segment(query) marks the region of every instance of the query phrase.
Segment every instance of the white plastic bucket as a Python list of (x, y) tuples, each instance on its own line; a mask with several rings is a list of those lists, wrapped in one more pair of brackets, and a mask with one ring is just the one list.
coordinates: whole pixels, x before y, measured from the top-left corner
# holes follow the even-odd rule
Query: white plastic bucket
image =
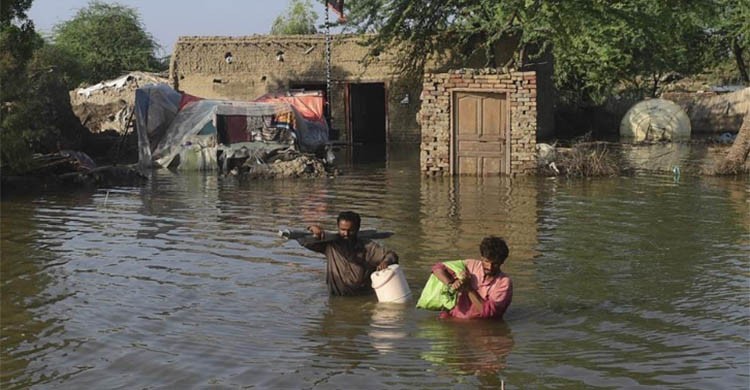
[(409, 300), (411, 293), (404, 274), (397, 264), (392, 264), (385, 269), (372, 273), (371, 277), (372, 283), (372, 287), (376, 292), (379, 302), (405, 303)]

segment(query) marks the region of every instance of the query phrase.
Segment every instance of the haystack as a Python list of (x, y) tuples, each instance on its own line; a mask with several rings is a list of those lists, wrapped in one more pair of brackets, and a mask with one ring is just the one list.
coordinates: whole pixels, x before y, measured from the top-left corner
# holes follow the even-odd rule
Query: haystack
[(672, 101), (661, 99), (652, 99), (638, 102), (626, 113), (621, 122), (620, 129), (621, 140), (633, 142), (654, 141), (671, 141), (688, 140), (691, 134), (691, 125), (689, 117), (681, 107)]

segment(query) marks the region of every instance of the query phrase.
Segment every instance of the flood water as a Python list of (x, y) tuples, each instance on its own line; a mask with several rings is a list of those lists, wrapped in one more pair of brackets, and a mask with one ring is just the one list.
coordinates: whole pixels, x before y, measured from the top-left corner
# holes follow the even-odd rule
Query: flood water
[[(422, 178), (419, 173), (418, 151), (391, 151), (388, 163), (342, 164), (343, 175), (329, 179), (242, 182), (213, 174), (176, 174), (159, 171), (142, 187), (100, 189), (93, 192), (52, 193), (2, 200), (1, 323), (2, 389), (27, 388), (103, 389), (108, 388), (333, 388), (526, 388), (614, 388), (747, 389), (750, 384), (750, 188), (748, 180), (650, 174), (633, 177), (570, 180), (543, 178)], [(328, 297), (322, 256), (276, 236), (279, 228), (300, 228), (317, 221), (332, 229), (337, 213), (348, 208), (363, 214), (363, 226), (396, 233), (382, 243), (398, 252), (412, 293), (419, 294), (434, 262), (477, 256), (479, 240), (490, 233), (506, 237), (512, 250), (504, 269), (514, 281), (514, 300), (503, 321), (458, 322), (438, 320), (435, 312), (415, 309), (413, 304), (379, 304), (375, 297)]]

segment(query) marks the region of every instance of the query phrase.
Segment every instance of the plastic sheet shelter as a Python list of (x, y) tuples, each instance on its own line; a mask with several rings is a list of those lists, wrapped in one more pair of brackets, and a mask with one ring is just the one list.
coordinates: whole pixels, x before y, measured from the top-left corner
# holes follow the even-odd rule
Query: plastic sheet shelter
[(154, 165), (152, 161), (152, 152), (165, 136), (167, 130), (179, 111), (182, 94), (165, 84), (153, 84), (136, 89), (135, 94), (135, 118), (138, 137), (139, 163), (142, 167), (150, 167)]
[(324, 100), (322, 92), (318, 91), (291, 91), (282, 93), (271, 93), (263, 95), (255, 99), (256, 102), (285, 102), (291, 104), (305, 120), (319, 125), (323, 127), (328, 128), (326, 120), (324, 116)]
[(144, 167), (170, 167), (187, 170), (210, 170), (219, 168), (229, 158), (251, 158), (262, 160), (263, 156), (282, 149), (291, 149), (305, 153), (314, 153), (322, 149), (328, 142), (328, 126), (311, 115), (306, 118), (289, 102), (271, 99), (267, 102), (251, 102), (203, 99), (175, 91), (166, 85), (150, 85), (136, 90), (136, 121), (139, 138), (139, 164)]
[(269, 93), (255, 99), (256, 102), (284, 102), (290, 104), (304, 120), (309, 131), (298, 135), (303, 138), (302, 143), (317, 144), (321, 142), (322, 135), (325, 139), (324, 143), (329, 141), (329, 127), (324, 114), (324, 98), (322, 92), (318, 91), (290, 91), (281, 93)]

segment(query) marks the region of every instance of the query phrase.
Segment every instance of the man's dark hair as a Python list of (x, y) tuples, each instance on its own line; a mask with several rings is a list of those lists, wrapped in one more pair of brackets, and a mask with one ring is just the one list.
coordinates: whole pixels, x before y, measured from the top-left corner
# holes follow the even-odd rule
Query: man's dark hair
[(480, 253), (481, 255), (494, 263), (503, 264), (509, 254), (509, 249), (504, 239), (496, 236), (488, 236), (483, 239), (480, 245)]
[(355, 212), (349, 211), (344, 211), (339, 214), (337, 218), (337, 225), (340, 221), (345, 220), (351, 222), (358, 231), (361, 225), (361, 218), (359, 214)]

